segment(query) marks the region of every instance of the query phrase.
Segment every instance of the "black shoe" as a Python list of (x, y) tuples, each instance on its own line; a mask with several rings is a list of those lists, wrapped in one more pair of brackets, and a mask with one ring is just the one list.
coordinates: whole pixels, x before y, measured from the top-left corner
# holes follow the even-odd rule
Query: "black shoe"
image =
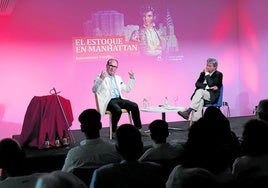
[(186, 120), (190, 119), (189, 118), (189, 114), (188, 111), (178, 111), (178, 114)]

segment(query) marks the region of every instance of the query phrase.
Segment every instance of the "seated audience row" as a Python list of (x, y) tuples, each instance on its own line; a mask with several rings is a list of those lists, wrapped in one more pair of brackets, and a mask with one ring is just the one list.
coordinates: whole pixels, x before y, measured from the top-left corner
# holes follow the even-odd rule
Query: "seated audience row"
[[(267, 137), (268, 133), (268, 100), (266, 99), (260, 101), (257, 108), (257, 119), (252, 119), (245, 123), (243, 131), (241, 145), (234, 133), (230, 129), (228, 119), (221, 114), (220, 110), (213, 107), (207, 108), (203, 117), (190, 127), (189, 134), (180, 163), (172, 171), (166, 184), (166, 188), (173, 187), (187, 187), (187, 183), (190, 175), (191, 183), (198, 183), (190, 186), (193, 187), (196, 185), (208, 187), (215, 181), (215, 177), (221, 187), (236, 188), (240, 188), (258, 187), (263, 188), (268, 186), (268, 141)], [(201, 169), (206, 170), (214, 176), (212, 177), (207, 174), (206, 178), (201, 176), (201, 172), (196, 169)], [(199, 184), (197, 178), (203, 180)], [(207, 179), (210, 184), (205, 185)], [(218, 187), (215, 183), (213, 187)]]
[[(78, 118), (81, 124), (81, 131), (84, 132), (86, 139), (81, 142), (79, 146), (70, 149), (67, 155), (61, 171), (56, 171), (49, 173), (39, 173), (29, 174), (23, 164), (25, 163), (25, 153), (17, 141), (10, 138), (0, 140), (0, 168), (2, 168), (2, 174), (0, 183), (0, 187), (34, 187), (38, 188), (61, 187), (121, 187), (177, 187), (186, 188), (198, 185), (208, 187), (249, 187), (253, 185), (267, 185), (268, 169), (268, 126), (267, 122), (268, 118), (268, 100), (260, 100), (257, 110), (257, 118), (249, 121), (244, 124), (243, 135), (240, 143), (235, 133), (231, 131), (230, 122), (218, 108), (212, 107), (207, 108), (203, 116), (189, 128), (188, 138), (185, 144), (172, 144), (167, 142), (167, 138), (169, 134), (167, 121), (159, 120), (152, 121), (149, 126), (151, 138), (153, 142), (153, 146), (144, 152), (143, 144), (140, 132), (132, 125), (128, 124), (124, 124), (119, 127), (116, 132), (116, 144), (114, 145), (103, 141), (100, 137), (100, 130), (102, 127), (100, 114), (94, 109), (88, 109), (82, 112)], [(95, 168), (92, 178), (90, 177), (85, 183), (71, 173), (76, 168)], [(163, 165), (162, 161), (173, 161), (171, 169), (167, 172), (163, 170)]]

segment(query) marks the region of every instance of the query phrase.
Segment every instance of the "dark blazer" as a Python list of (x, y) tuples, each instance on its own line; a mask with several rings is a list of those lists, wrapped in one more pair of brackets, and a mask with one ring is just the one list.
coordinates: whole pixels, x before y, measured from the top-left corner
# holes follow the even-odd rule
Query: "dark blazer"
[[(222, 87), (223, 74), (219, 71), (216, 70), (211, 76), (209, 75), (205, 76), (205, 72), (201, 72), (200, 75), (195, 84), (196, 89), (195, 90), (191, 97), (192, 100), (192, 98), (195, 93), (197, 89), (205, 89), (206, 85), (210, 86), (208, 87), (217, 86), (219, 89), (217, 90), (213, 90), (209, 89), (206, 91), (209, 91), (211, 99), (210, 103), (216, 103), (220, 95), (220, 89)], [(203, 83), (206, 78), (207, 84), (205, 84)]]

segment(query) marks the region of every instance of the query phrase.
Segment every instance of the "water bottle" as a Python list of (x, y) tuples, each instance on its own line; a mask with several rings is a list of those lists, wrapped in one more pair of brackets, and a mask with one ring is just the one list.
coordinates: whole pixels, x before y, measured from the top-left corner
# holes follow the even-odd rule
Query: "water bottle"
[(178, 96), (175, 96), (174, 99), (174, 106), (177, 107), (178, 105)]
[(64, 129), (63, 132), (62, 144), (65, 146), (69, 145), (69, 141), (67, 135), (66, 137), (66, 133)]
[(168, 101), (168, 97), (165, 97), (164, 103), (164, 107), (168, 107), (168, 103), (169, 105)]
[(145, 97), (143, 100), (143, 108), (148, 108), (149, 104), (147, 99)]
[(61, 145), (59, 137), (58, 132), (56, 132), (55, 145), (56, 147), (60, 147)]
[(46, 133), (44, 144), (45, 149), (46, 148), (50, 148), (50, 145), (48, 133)]

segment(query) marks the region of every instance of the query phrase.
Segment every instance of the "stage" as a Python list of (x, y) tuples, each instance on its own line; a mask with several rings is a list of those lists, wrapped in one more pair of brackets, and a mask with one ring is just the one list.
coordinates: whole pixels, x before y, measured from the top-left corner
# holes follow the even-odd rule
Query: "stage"
[[(44, 149), (30, 148), (24, 148), (25, 150), (28, 163), (29, 171), (34, 172), (47, 172), (55, 170), (61, 169), (64, 162), (65, 157), (69, 149), (75, 146), (79, 145), (80, 141), (85, 138), (83, 133), (79, 130), (71, 130), (71, 134), (73, 137), (73, 139), (69, 146), (64, 147)], [(183, 143), (187, 140), (189, 125), (189, 121), (179, 121), (177, 122), (169, 122), (169, 127), (180, 129), (178, 130), (169, 130), (170, 134), (167, 141), (174, 143)], [(234, 131), (238, 137), (242, 137), (243, 124), (250, 119), (256, 116), (243, 116), (241, 117), (231, 117), (229, 118), (232, 131)], [(101, 129), (101, 137), (108, 142), (115, 144), (115, 140), (109, 140), (109, 129), (110, 128), (106, 127)], [(150, 136), (146, 137), (142, 137), (144, 145), (144, 149), (151, 147), (152, 143)], [(143, 125), (144, 130), (148, 130), (148, 124)], [(19, 139), (20, 135), (13, 135), (13, 138)]]

